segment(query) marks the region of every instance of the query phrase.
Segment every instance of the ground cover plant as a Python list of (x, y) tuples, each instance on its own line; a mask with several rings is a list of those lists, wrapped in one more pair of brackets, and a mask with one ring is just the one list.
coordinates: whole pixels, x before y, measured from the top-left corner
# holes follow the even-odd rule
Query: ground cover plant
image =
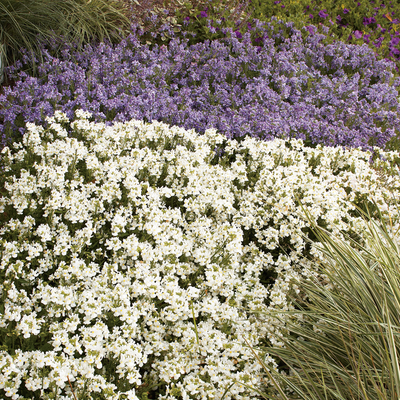
[[(399, 27), (400, 17), (398, 0), (382, 1), (366, 0), (356, 1), (348, 0), (341, 2), (314, 0), (276, 1), (254, 0), (243, 1), (239, 0), (217, 1), (158, 1), (149, 0), (136, 4), (132, 1), (131, 14), (147, 15), (147, 18), (135, 18), (145, 30), (144, 42), (161, 44), (166, 43), (171, 39), (170, 34), (163, 28), (165, 23), (171, 24), (176, 34), (183, 35), (190, 33), (189, 39), (191, 44), (225, 37), (225, 28), (231, 28), (240, 36), (254, 29), (254, 19), (273, 23), (277, 20), (294, 23), (295, 27), (301, 31), (304, 37), (303, 26), (327, 35), (326, 43), (330, 44), (333, 40), (339, 40), (346, 43), (368, 45), (380, 59), (385, 58), (396, 62), (396, 70), (398, 71), (400, 56), (400, 32)], [(291, 31), (285, 31), (283, 35), (289, 36)], [(147, 5), (149, 12), (143, 12)]]
[(320, 243), (319, 250), (326, 258), (320, 267), (330, 285), (323, 285), (316, 279), (301, 283), (302, 296), (295, 295), (293, 299), (296, 303), (297, 313), (302, 317), (298, 320), (290, 320), (286, 327), (291, 334), (284, 337), (285, 347), (264, 349), (268, 355), (279, 356), (291, 374), (284, 376), (272, 370), (277, 388), (274, 396), (270, 393), (268, 398), (316, 400), (325, 399), (397, 399), (400, 391), (400, 372), (399, 368), (398, 311), (400, 306), (399, 279), (399, 246), (398, 219), (390, 220), (381, 217), (376, 220), (372, 219), (365, 212), (364, 217), (368, 222), (362, 245), (349, 238), (347, 242), (337, 238), (314, 223), (314, 229)]
[[(354, 209), (368, 200), (380, 205), (384, 215), (394, 212), (400, 181), (395, 164), (397, 153), (382, 153), (382, 158), (370, 163), (370, 153), (341, 147), (306, 147), (301, 140), (277, 140), (266, 142), (250, 137), (240, 143), (210, 129), (202, 135), (158, 122), (133, 121), (109, 125), (91, 122), (87, 112), (79, 111), (73, 122), (60, 112), (48, 120), (48, 129), (30, 123), (22, 142), (2, 151), (2, 186), (0, 232), (1, 315), (0, 394), (5, 397), (37, 399), (72, 398), (70, 384), (78, 398), (179, 399), (245, 399), (256, 398), (246, 384), (263, 389), (263, 370), (246, 346), (245, 339), (253, 346), (267, 343), (279, 347), (285, 327), (271, 318), (261, 324), (251, 311), (284, 311), (292, 308), (291, 296), (300, 289), (291, 283), (293, 279), (319, 274), (306, 256), (315, 252), (305, 239), (311, 231), (299, 201), (310, 208), (310, 213), (322, 226), (340, 236), (346, 233), (362, 236), (366, 225)], [(278, 367), (271, 357), (265, 360), (271, 368)]]
[[(59, 109), (72, 118), (76, 109), (83, 109), (92, 113), (97, 121), (128, 121), (133, 118), (149, 121), (156, 120), (190, 129), (196, 129), (200, 134), (209, 128), (215, 128), (228, 137), (240, 140), (247, 136), (270, 140), (276, 137), (304, 139), (308, 145), (324, 144), (348, 146), (371, 150), (375, 146), (384, 147), (390, 140), (395, 141), (399, 133), (399, 92), (400, 78), (395, 76), (392, 62), (376, 59), (374, 53), (366, 46), (347, 45), (339, 42), (324, 46), (320, 43), (324, 35), (310, 33), (305, 40), (290, 22), (276, 25), (260, 22), (256, 30), (240, 39), (230, 30), (231, 37), (192, 45), (178, 38), (171, 41), (168, 45), (150, 47), (139, 42), (140, 32), (134, 33), (117, 45), (105, 44), (87, 45), (82, 52), (67, 44), (58, 58), (45, 51), (45, 62), (39, 66), (40, 76), (33, 78), (24, 71), (22, 61), (9, 69), (9, 75), (16, 84), (4, 88), (0, 98), (0, 129), (4, 144), (10, 136), (14, 141), (25, 132), (25, 122), (45, 124), (45, 117)], [(291, 39), (285, 39), (281, 29), (292, 30)]]
[(329, 29), (329, 33), (345, 43), (366, 44), (381, 58), (387, 58), (399, 62), (400, 58), (400, 3), (396, 0), (384, 0), (380, 1), (368, 0), (347, 0), (338, 2), (314, 0), (310, 1), (304, 0), (289, 1), (281, 0), (272, 1), (252, 0), (254, 18), (264, 19), (268, 20), (273, 17), (294, 23), (297, 28), (309, 25), (322, 26)]

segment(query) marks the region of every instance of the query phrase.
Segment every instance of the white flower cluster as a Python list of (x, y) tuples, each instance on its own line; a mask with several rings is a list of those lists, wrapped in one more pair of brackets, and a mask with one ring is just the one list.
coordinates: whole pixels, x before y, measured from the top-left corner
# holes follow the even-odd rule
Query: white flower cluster
[[(364, 225), (353, 204), (365, 198), (384, 206), (385, 213), (394, 216), (397, 210), (390, 199), (399, 197), (400, 177), (391, 176), (391, 190), (380, 185), (379, 174), (368, 161), (370, 154), (341, 148), (306, 148), (300, 140), (263, 142), (249, 138), (238, 144), (209, 129), (204, 135), (159, 123), (130, 122), (111, 126), (90, 122), (88, 113), (78, 111), (76, 121), (70, 122), (61, 112), (49, 119), (47, 129), (30, 124), (21, 144), (3, 150), (2, 157), (6, 179), (4, 195), (0, 199), (0, 209), (4, 222), (0, 226), (0, 276), (3, 283), (1, 290), (0, 329), (7, 337), (0, 353), (0, 395), (16, 399), (20, 396), (30, 397), (70, 399), (72, 395), (69, 380), (76, 394), (97, 393), (108, 399), (138, 399), (145, 391), (156, 390), (160, 399), (220, 399), (226, 391), (226, 399), (255, 399), (258, 395), (245, 386), (262, 387), (265, 374), (244, 341), (256, 346), (266, 341), (279, 346), (284, 327), (268, 316), (270, 312), (291, 309), (290, 294), (299, 289), (292, 284), (293, 278), (319, 273), (316, 266), (305, 258), (307, 252), (320, 256), (306, 240), (309, 224), (300, 203), (308, 208), (311, 215), (334, 234), (342, 235), (346, 219), (361, 236)], [(224, 154), (216, 161), (215, 150), (224, 147)], [(267, 356), (265, 361), (272, 368), (277, 368), (275, 361)], [(253, 311), (266, 312), (264, 320), (255, 317)]]

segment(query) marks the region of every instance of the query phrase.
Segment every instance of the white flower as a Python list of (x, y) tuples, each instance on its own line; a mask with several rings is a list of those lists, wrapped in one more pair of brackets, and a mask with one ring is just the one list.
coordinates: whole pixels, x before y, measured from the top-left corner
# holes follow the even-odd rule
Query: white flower
[[(381, 205), (384, 215), (399, 215), (390, 199), (399, 199), (400, 177), (395, 173), (391, 175), (388, 162), (379, 161), (379, 166), (390, 175), (390, 188), (379, 184), (377, 174), (368, 162), (368, 154), (336, 148), (306, 148), (301, 141), (291, 141), (291, 149), (280, 139), (265, 143), (249, 137), (240, 143), (227, 140), (212, 129), (204, 135), (156, 122), (133, 121), (107, 126), (90, 122), (90, 113), (77, 111), (77, 121), (69, 122), (64, 114), (56, 113), (48, 130), (31, 125), (29, 135), (7, 155), (13, 167), (20, 167), (20, 174), (5, 181), (6, 192), (0, 200), (0, 208), (13, 207), (16, 214), (0, 228), (0, 271), (6, 278), (0, 293), (5, 296), (0, 325), (3, 329), (13, 323), (20, 340), (32, 340), (40, 333), (53, 349), (22, 351), (15, 359), (5, 351), (0, 352), (0, 387), (12, 396), (19, 396), (22, 379), (26, 382), (26, 390), (37, 390), (40, 378), (43, 392), (57, 385), (59, 398), (70, 398), (69, 378), (73, 385), (117, 399), (124, 396), (137, 400), (135, 389), (148, 378), (163, 388), (168, 399), (189, 398), (209, 399), (222, 397), (221, 388), (230, 386), (233, 381), (259, 383), (264, 373), (242, 339), (246, 336), (254, 346), (266, 337), (276, 347), (282, 344), (282, 325), (271, 317), (272, 312), (291, 309), (290, 291), (300, 289), (292, 283), (298, 277), (318, 276), (316, 266), (303, 257), (307, 242), (303, 236), (310, 226), (299, 204), (299, 200), (336, 235), (343, 235), (350, 223), (354, 232), (362, 235), (366, 224), (354, 212), (353, 201), (361, 195)], [(210, 165), (215, 145), (225, 141), (226, 160), (235, 153), (233, 165)], [(227, 400), (256, 399), (244, 384), (236, 384), (226, 396)], [(250, 317), (243, 308), (267, 313), (264, 322)], [(121, 394), (115, 383), (123, 378), (130, 386)], [(163, 142), (173, 138), (176, 143), (165, 151)], [(260, 278), (269, 273), (277, 278), (266, 283)], [(68, 123), (74, 132), (66, 138), (63, 130)], [(33, 152), (37, 161), (32, 165), (24, 165)], [(312, 246), (311, 253), (320, 258), (324, 256)], [(266, 359), (270, 368), (276, 368), (273, 359)], [(166, 183), (158, 188), (160, 177)], [(248, 179), (257, 170), (257, 178)], [(207, 371), (211, 381), (203, 379)]]

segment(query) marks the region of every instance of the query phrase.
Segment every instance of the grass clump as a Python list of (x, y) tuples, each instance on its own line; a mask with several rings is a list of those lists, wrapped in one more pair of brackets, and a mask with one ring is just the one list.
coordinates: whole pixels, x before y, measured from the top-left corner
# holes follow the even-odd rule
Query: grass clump
[(106, 39), (113, 41), (120, 40), (123, 32), (129, 30), (131, 22), (126, 15), (126, 7), (118, 0), (28, 0), (21, 1), (16, 0), (0, 0), (0, 42), (4, 56), (4, 65), (11, 65), (22, 58), (21, 49), (27, 49), (29, 58), (36, 74), (36, 64), (42, 60), (41, 40), (46, 39), (64, 37), (64, 40), (70, 40), (80, 46), (93, 40), (102, 41)]
[[(269, 399), (339, 399), (343, 400), (368, 399), (398, 399), (400, 391), (400, 373), (399, 362), (400, 340), (398, 335), (400, 302), (400, 254), (397, 213), (394, 221), (381, 215), (376, 219), (363, 212), (367, 222), (362, 242), (356, 241), (350, 237), (338, 238), (314, 224), (315, 234), (319, 243), (316, 247), (325, 258), (325, 262), (318, 262), (320, 272), (326, 279), (325, 284), (315, 277), (301, 284), (301, 290), (293, 299), (296, 315), (301, 317), (289, 321), (286, 327), (288, 334), (282, 339), (282, 348), (264, 348), (268, 355), (277, 357), (280, 363), (282, 374), (271, 371), (275, 384), (275, 394), (269, 393)], [(261, 362), (262, 355), (255, 355)]]

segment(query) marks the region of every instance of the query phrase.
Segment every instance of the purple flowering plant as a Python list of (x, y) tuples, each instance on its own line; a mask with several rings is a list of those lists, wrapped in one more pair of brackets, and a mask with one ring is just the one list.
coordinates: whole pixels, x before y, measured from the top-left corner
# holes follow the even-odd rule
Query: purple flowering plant
[[(399, 35), (400, 27), (398, 22), (400, 17), (400, 9), (392, 0), (382, 0), (377, 4), (372, 0), (362, 0), (358, 2), (351, 0), (345, 0), (341, 2), (298, 0), (299, 1), (286, 3), (284, 9), (275, 2), (258, 1), (252, 3), (255, 8), (252, 16), (261, 20), (270, 21), (273, 17), (288, 22), (293, 22), (296, 28), (300, 30), (305, 26), (312, 24), (327, 27), (329, 31), (329, 36), (352, 44), (366, 44), (376, 53), (379, 58), (385, 58), (395, 61), (400, 67), (400, 47), (391, 41), (393, 37)], [(354, 33), (362, 31), (362, 37)]]
[[(23, 61), (9, 68), (8, 73), (14, 82), (13, 86), (4, 87), (0, 99), (0, 129), (4, 145), (9, 138), (16, 140), (24, 134), (26, 121), (45, 125), (45, 117), (53, 114), (55, 110), (64, 111), (70, 119), (78, 108), (91, 112), (95, 121), (122, 122), (134, 119), (163, 122), (203, 133), (207, 128), (215, 128), (228, 137), (241, 141), (247, 136), (270, 140), (277, 137), (304, 139), (308, 145), (338, 145), (371, 149), (375, 146), (383, 147), (398, 136), (400, 127), (398, 95), (400, 79), (395, 77), (392, 62), (377, 59), (368, 46), (356, 46), (338, 42), (323, 46), (324, 35), (316, 33), (304, 39), (299, 31), (290, 23), (273, 24), (258, 21), (251, 35), (248, 31), (240, 40), (232, 29), (226, 29), (227, 38), (191, 45), (179, 38), (172, 39), (168, 45), (148, 47), (140, 42), (140, 31), (134, 31), (127, 39), (116, 45), (109, 44), (87, 45), (83, 52), (66, 43), (58, 58), (51, 55), (51, 48), (43, 50), (45, 61), (40, 67), (40, 77), (30, 77), (23, 69)], [(290, 38), (284, 38), (283, 29), (291, 30)], [(252, 38), (262, 38), (254, 47)]]

